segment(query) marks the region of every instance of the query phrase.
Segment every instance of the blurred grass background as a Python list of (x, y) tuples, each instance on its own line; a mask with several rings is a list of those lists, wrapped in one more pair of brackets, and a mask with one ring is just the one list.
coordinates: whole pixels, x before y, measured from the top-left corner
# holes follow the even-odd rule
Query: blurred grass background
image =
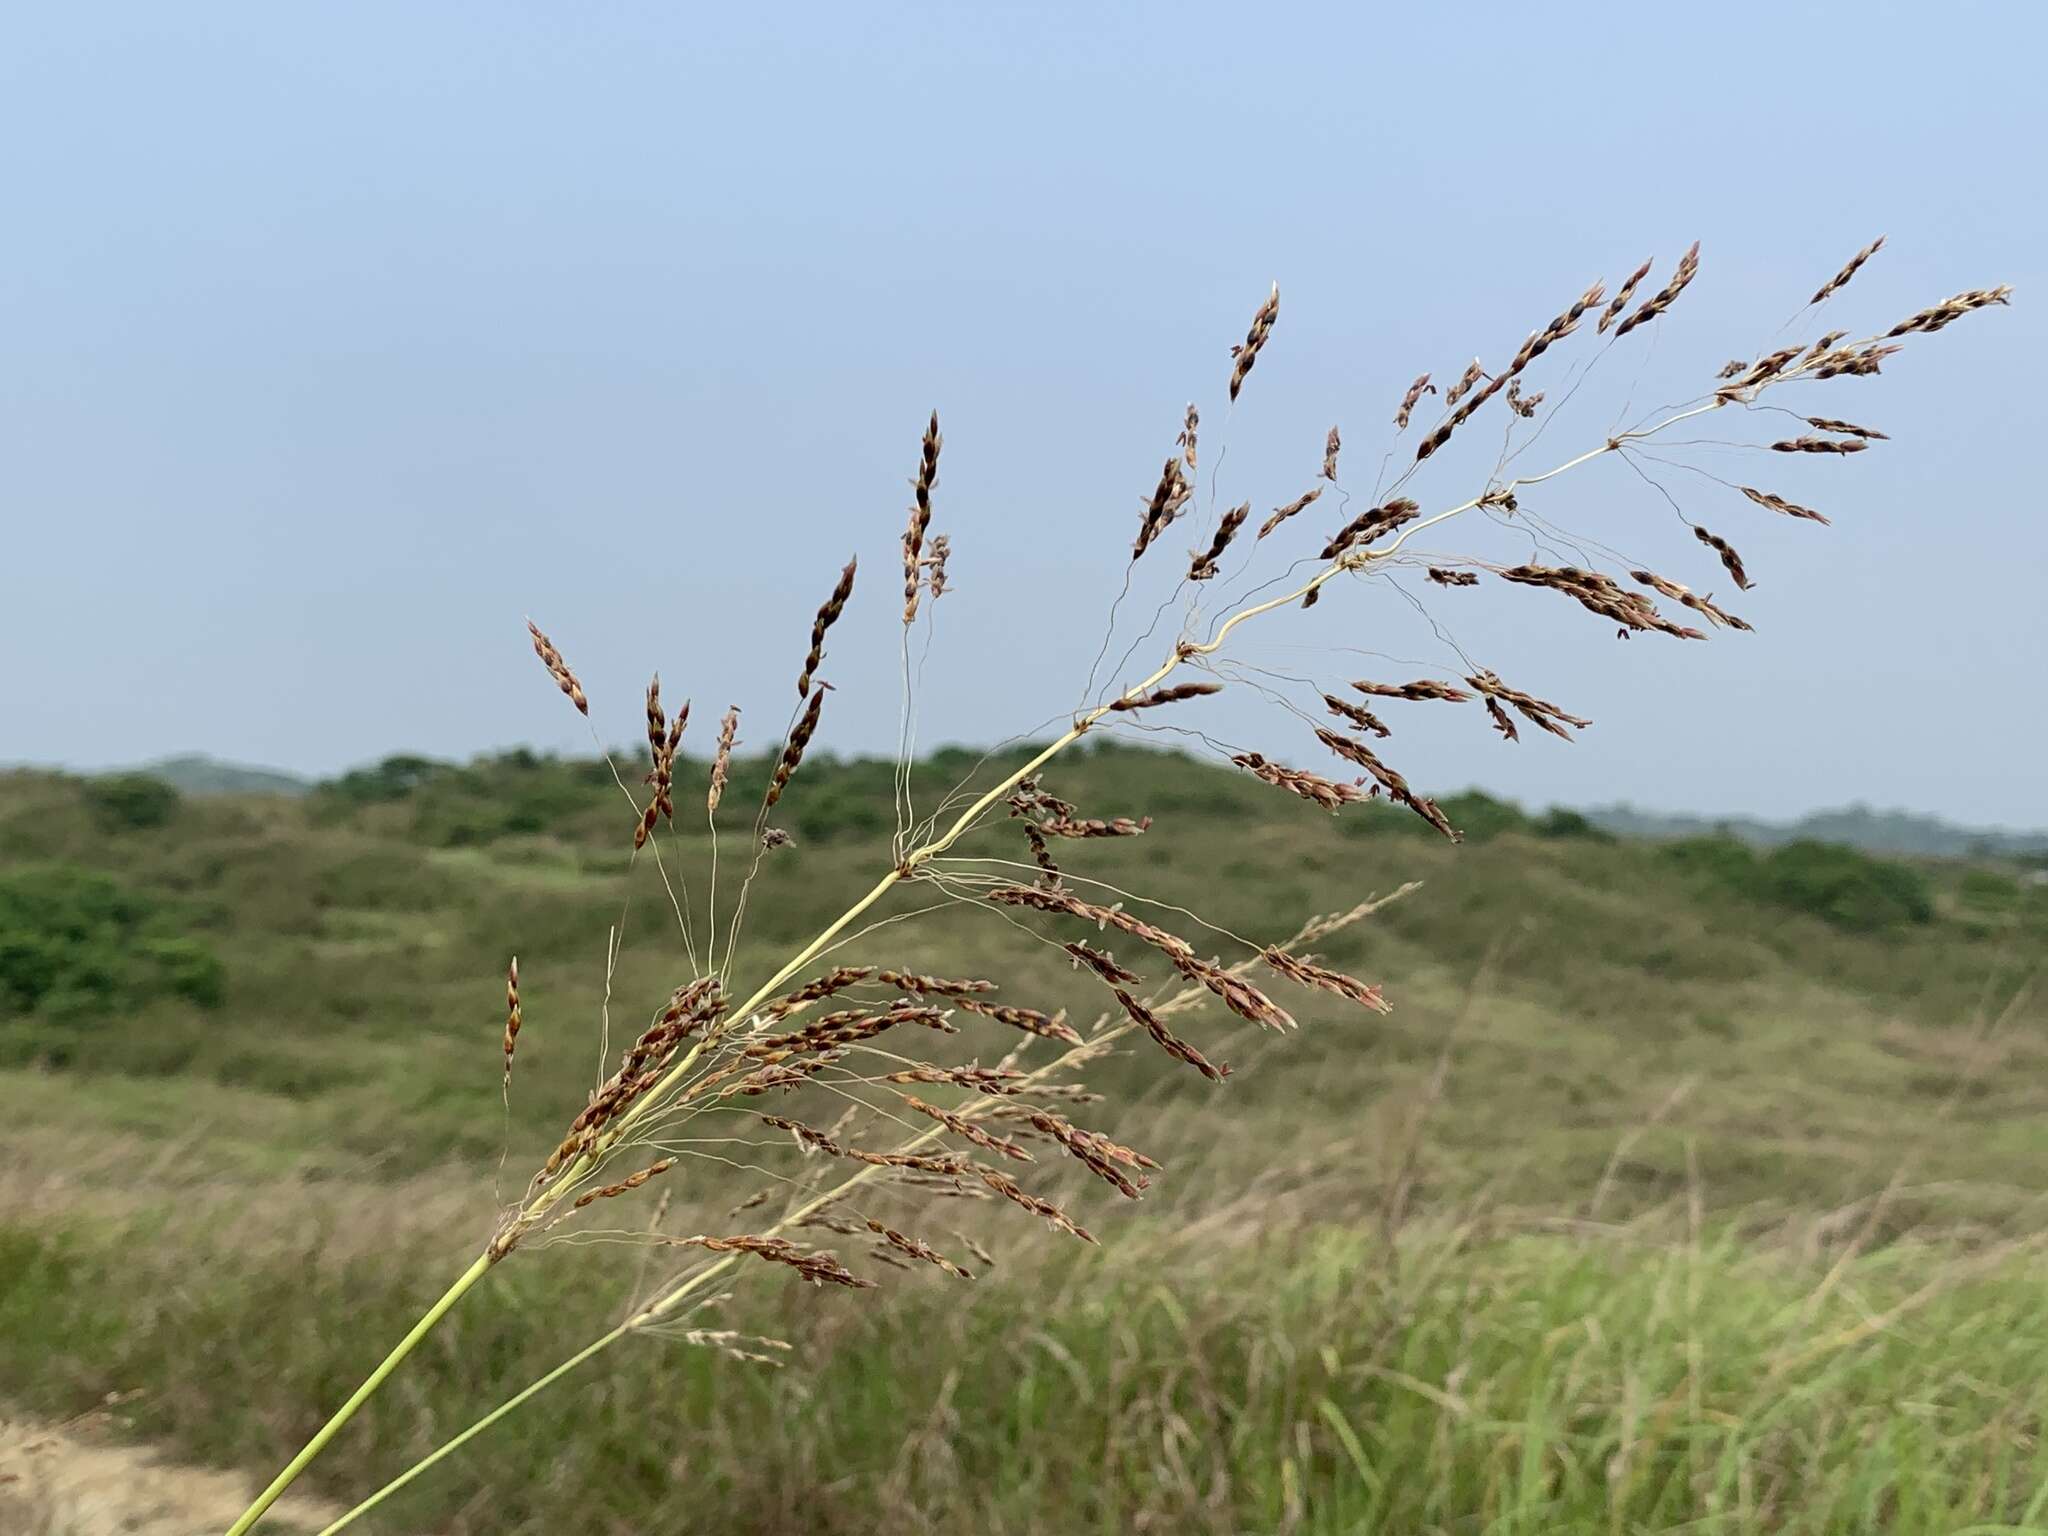
[[(768, 1372), (668, 1338), (631, 1340), (392, 1503), (383, 1532), (844, 1531), (2048, 1530), (2041, 1181), (2048, 1007), (2029, 983), (2048, 948), (2048, 891), (2018, 862), (1882, 859), (1834, 846), (1616, 840), (1568, 811), (1533, 817), (1477, 794), (1445, 798), (1463, 848), (1377, 805), (1334, 821), (1241, 775), (1113, 743), (1064, 761), (1048, 785), (1092, 815), (1152, 814), (1155, 835), (1062, 848), (1074, 872), (1183, 901), (1225, 927), (1264, 938), (1412, 879), (1423, 888), (1323, 947), (1329, 962), (1387, 987), (1389, 1020), (1289, 998), (1303, 1031), (1267, 1040), (1219, 1013), (1189, 1032), (1238, 1070), (1220, 1089), (1139, 1052), (1095, 1072), (1104, 1125), (1168, 1165), (1144, 1204), (1124, 1208), (1071, 1181), (1057, 1191), (1107, 1241), (1099, 1254), (966, 1210), (1000, 1263), (976, 1285), (887, 1271), (880, 1295), (818, 1295), (778, 1274), (748, 1274), (718, 1321), (790, 1340), (791, 1366)], [(499, 1157), (516, 1187), (595, 1080), (608, 930), (622, 925), (613, 1033), (631, 1032), (688, 969), (653, 865), (628, 863), (630, 815), (605, 765), (512, 753), (460, 767), (396, 757), (303, 796), (183, 796), (152, 779), (0, 775), (0, 1143), (11, 1197), (0, 1209), (0, 1409), (58, 1420), (122, 1390), (133, 1433), (194, 1460), (266, 1472), (293, 1449), (489, 1233)], [(640, 1273), (632, 1251), (550, 1248), (505, 1265), (317, 1467), (319, 1491), (357, 1497), (621, 1315)], [(735, 974), (759, 973), (871, 884), (892, 822), (890, 764), (812, 759), (786, 809), (796, 845), (767, 859)], [(985, 912), (963, 908), (883, 931), (848, 957), (999, 979), (1011, 999), (1091, 1017), (1100, 994)], [(503, 965), (519, 953), (527, 1023), (509, 1115), (498, 1087)], [(680, 1187), (668, 1231), (706, 1231), (740, 1193)], [(923, 804), (978, 762), (956, 751), (917, 765)], [(703, 836), (664, 838), (668, 868), (702, 874)], [(1023, 856), (1000, 824), (966, 852)], [(749, 762), (730, 793), (744, 805), (766, 776)]]

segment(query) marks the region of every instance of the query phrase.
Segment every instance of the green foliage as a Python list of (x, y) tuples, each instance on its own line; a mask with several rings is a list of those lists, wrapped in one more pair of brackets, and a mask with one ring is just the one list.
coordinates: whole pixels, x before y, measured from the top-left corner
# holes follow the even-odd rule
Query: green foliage
[[(1452, 824), (1463, 833), (1468, 842), (1483, 843), (1504, 834), (1528, 830), (1531, 825), (1530, 818), (1513, 802), (1502, 800), (1475, 789), (1442, 797), (1438, 804)], [(1426, 834), (1437, 836), (1421, 819), (1404, 811), (1405, 818)]]
[(216, 953), (201, 941), (188, 937), (155, 937), (142, 941), (142, 954), (155, 968), (163, 984), (172, 994), (206, 1008), (218, 1008), (225, 999), (225, 967)]
[(1878, 933), (1930, 922), (1934, 916), (1932, 888), (1924, 874), (1908, 864), (1872, 856), (1850, 848), (1811, 841), (1795, 842), (1761, 853), (1729, 836), (1685, 839), (1662, 847), (1664, 860), (1747, 902), (1811, 916), (1848, 933)]
[(1706, 878), (1732, 889), (1746, 889), (1752, 884), (1757, 858), (1756, 853), (1750, 845), (1726, 834), (1681, 839), (1661, 845), (1658, 851), (1662, 859), (1687, 874)]
[(1814, 916), (1851, 932), (1875, 933), (1904, 925), (1929, 923), (1935, 912), (1927, 878), (1908, 864), (1876, 858), (1849, 848), (1813, 842), (1796, 842), (1772, 851), (1759, 865), (1759, 893), (1780, 907)]
[(66, 863), (43, 863), (0, 870), (0, 1012), (39, 1013), (52, 1019), (73, 1020), (146, 1001), (163, 991), (208, 1007), (217, 1006), (224, 998), (224, 971), (220, 959), (200, 941), (176, 935), (170, 914), (105, 873)]
[(1614, 834), (1600, 827), (1583, 814), (1563, 807), (1553, 807), (1532, 825), (1531, 829), (1537, 836), (1554, 839), (1565, 839), (1611, 843), (1616, 841)]
[(87, 780), (82, 791), (103, 825), (122, 830), (150, 829), (166, 825), (177, 811), (181, 798), (179, 791), (170, 784), (148, 775), (126, 774)]
[(2020, 904), (2024, 896), (2018, 883), (2007, 877), (1986, 869), (1971, 869), (1965, 872), (1958, 883), (1957, 895), (1966, 906), (1994, 912), (2008, 910)]
[[(2038, 1324), (2041, 1262), (1905, 1241), (1862, 1256), (1706, 1232), (1662, 1241), (1499, 1235), (1421, 1225), (1402, 1231), (1395, 1254), (1353, 1227), (1257, 1229), (1187, 1241), (1132, 1233), (1098, 1256), (1012, 1236), (997, 1270), (971, 1287), (891, 1270), (881, 1293), (849, 1298), (754, 1274), (717, 1323), (790, 1341), (791, 1365), (774, 1372), (674, 1338), (636, 1338), (524, 1407), (363, 1522), (365, 1536), (431, 1530), (465, 1536), (672, 1530), (683, 1486), (691, 1529), (785, 1535), (902, 1530), (1046, 1533), (1171, 1530), (1186, 1536), (1384, 1532), (1886, 1532), (1890, 1536), (2040, 1530), (2048, 1447), (2012, 1426), (2039, 1416), (2048, 1342)], [(53, 1420), (94, 1404), (112, 1380), (148, 1386), (127, 1409), (140, 1432), (193, 1458), (271, 1468), (363, 1369), (365, 1352), (410, 1324), (450, 1257), (401, 1232), (397, 1248), (354, 1231), (257, 1237), (244, 1220), (236, 1247), (155, 1224), (0, 1226), (0, 1376), (26, 1408)], [(493, 1304), (460, 1307), (313, 1471), (314, 1492), (356, 1498), (616, 1320), (633, 1270), (572, 1247), (521, 1255), (492, 1276)]]

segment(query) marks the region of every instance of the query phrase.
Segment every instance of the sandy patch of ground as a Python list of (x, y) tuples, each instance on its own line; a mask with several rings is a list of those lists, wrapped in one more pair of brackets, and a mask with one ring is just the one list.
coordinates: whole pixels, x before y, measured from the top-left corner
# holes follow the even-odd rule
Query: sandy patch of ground
[[(122, 1444), (109, 1434), (109, 1419), (119, 1411), (117, 1405), (54, 1427), (0, 1418), (0, 1531), (9, 1536), (219, 1536), (243, 1510), (254, 1491), (248, 1479), (233, 1473), (177, 1465), (144, 1446)], [(276, 1506), (272, 1515), (278, 1531), (318, 1529), (342, 1512), (314, 1500), (288, 1497)]]

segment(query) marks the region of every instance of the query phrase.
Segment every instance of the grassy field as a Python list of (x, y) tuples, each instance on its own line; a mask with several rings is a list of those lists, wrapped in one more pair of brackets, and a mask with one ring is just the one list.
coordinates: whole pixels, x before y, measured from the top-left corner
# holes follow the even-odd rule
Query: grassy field
[[(1445, 801), (1469, 840), (1453, 849), (1378, 806), (1332, 820), (1245, 777), (1127, 748), (1085, 752), (1050, 785), (1091, 815), (1152, 814), (1155, 835), (1064, 848), (1075, 874), (1183, 900), (1220, 928), (1265, 939), (1411, 880), (1421, 888), (1324, 946), (1329, 962), (1387, 987), (1390, 1019), (1303, 1005), (1298, 1035), (1259, 1038), (1222, 1016), (1192, 1031), (1237, 1071), (1220, 1089), (1134, 1054), (1095, 1077), (1117, 1102), (1108, 1126), (1167, 1165), (1151, 1196), (1131, 1207), (1070, 1182), (1057, 1190), (1106, 1240), (1098, 1253), (968, 1208), (959, 1223), (997, 1251), (976, 1285), (907, 1273), (851, 1298), (755, 1274), (715, 1316), (792, 1344), (786, 1369), (753, 1368), (677, 1338), (634, 1338), (390, 1505), (382, 1531), (1001, 1531), (2048, 1530), (2048, 1327), (2041, 1318), (2048, 1003), (2031, 983), (2048, 946), (2048, 894), (2011, 866), (1893, 863), (1811, 846), (1758, 855), (1722, 838), (1644, 845), (1470, 796)], [(268, 1472), (489, 1234), (497, 1180), (516, 1188), (596, 1079), (609, 933), (623, 936), (611, 986), (613, 1034), (630, 1033), (686, 972), (673, 906), (606, 768), (512, 755), (459, 770), (397, 759), (300, 799), (168, 797), (143, 784), (18, 773), (0, 779), (0, 1142), (11, 1199), (0, 1209), (0, 1410), (58, 1420), (119, 1391), (134, 1433), (194, 1461)], [(555, 1245), (506, 1264), (318, 1466), (317, 1492), (358, 1496), (617, 1318), (647, 1277), (638, 1252)], [(737, 970), (761, 972), (874, 880), (892, 821), (889, 764), (810, 761), (751, 903)], [(1001, 979), (1006, 996), (1091, 1017), (1100, 993), (986, 911), (962, 907), (877, 933), (853, 957)], [(503, 966), (519, 954), (527, 1022), (509, 1112), (498, 1081)], [(664, 1231), (707, 1231), (740, 1189), (679, 1186)], [(921, 808), (975, 764), (945, 753), (917, 768)], [(699, 833), (661, 842), (666, 869), (702, 871), (709, 850)], [(1024, 857), (1001, 824), (964, 853)], [(743, 805), (763, 775), (750, 763), (731, 793)]]

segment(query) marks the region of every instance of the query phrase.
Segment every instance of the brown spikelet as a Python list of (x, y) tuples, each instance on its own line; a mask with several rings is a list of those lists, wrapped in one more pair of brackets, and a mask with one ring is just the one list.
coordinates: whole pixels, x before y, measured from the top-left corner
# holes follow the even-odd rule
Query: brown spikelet
[(930, 553), (923, 561), (926, 571), (926, 585), (934, 603), (949, 590), (948, 579), (948, 566), (951, 548), (950, 535), (940, 534), (933, 538), (930, 545)]
[(889, 1227), (877, 1220), (870, 1218), (866, 1224), (869, 1231), (881, 1237), (890, 1248), (911, 1258), (932, 1265), (955, 1277), (971, 1281), (974, 1276), (921, 1241)]
[(1780, 376), (1800, 355), (1801, 347), (1796, 344), (1764, 356), (1749, 364), (1733, 362), (1722, 370), (1721, 376), (1726, 382), (1716, 392), (1717, 398), (1726, 403), (1742, 397), (1744, 393)]
[(1724, 566), (1740, 589), (1749, 590), (1753, 585), (1749, 579), (1740, 556), (1726, 540), (1702, 527), (1696, 525), (1693, 530), (1696, 538), (1702, 543), (1715, 550)]
[(1421, 679), (1403, 684), (1385, 684), (1359, 680), (1352, 681), (1349, 686), (1367, 696), (1419, 701), (1436, 700), (1454, 702), (1466, 702), (1473, 696), (1447, 682), (1428, 679)]
[(508, 966), (506, 986), (507, 1016), (503, 1034), (504, 1082), (509, 1085), (517, 1039), (522, 1025), (522, 1016), (518, 980), (518, 963), (515, 955)]
[(1084, 966), (1110, 985), (1137, 984), (1142, 978), (1117, 963), (1112, 954), (1092, 947), (1081, 941), (1072, 941), (1061, 946), (1080, 966)]
[(1753, 502), (1770, 510), (1795, 518), (1827, 525), (1830, 521), (1826, 516), (1814, 510), (1789, 501), (1774, 494), (1746, 486), (1740, 486), (1740, 491)]
[(740, 713), (738, 705), (729, 707), (723, 718), (710, 771), (709, 786), (707, 793), (707, 813), (715, 813), (728, 781), (730, 760), (735, 743)]
[(1485, 375), (1480, 360), (1474, 358), (1443, 398), (1446, 407), (1455, 407)]
[(970, 1170), (995, 1194), (1044, 1219), (1056, 1228), (1093, 1245), (1097, 1241), (1088, 1231), (1077, 1224), (1057, 1205), (1026, 1192), (1013, 1179), (997, 1170), (976, 1165)]
[(986, 899), (997, 904), (1028, 907), (1048, 913), (1070, 915), (1103, 927), (1114, 927), (1150, 945), (1165, 955), (1179, 968), (1181, 961), (1193, 958), (1193, 948), (1186, 941), (1117, 907), (1104, 907), (1087, 902), (1067, 892), (1049, 892), (1029, 887), (1009, 886), (992, 889), (986, 893)]
[(802, 1146), (827, 1155), (880, 1167), (899, 1168), (928, 1173), (951, 1175), (967, 1171), (969, 1166), (964, 1159), (954, 1156), (929, 1156), (911, 1153), (880, 1153), (841, 1144), (829, 1135), (801, 1122), (783, 1117), (763, 1114), (759, 1118), (767, 1125), (791, 1133)]
[(1176, 442), (1182, 450), (1182, 456), (1188, 472), (1192, 473), (1197, 468), (1197, 437), (1199, 425), (1199, 414), (1195, 404), (1191, 401), (1187, 406), (1182, 430)]
[(931, 1104), (913, 1095), (906, 1094), (901, 1097), (910, 1108), (929, 1117), (953, 1134), (972, 1144), (1016, 1161), (1029, 1162), (1034, 1161), (1031, 1153), (1013, 1141), (992, 1135), (973, 1122), (953, 1112)]
[(654, 792), (654, 810), (673, 824), (674, 806), (672, 797), (674, 769), (682, 737), (690, 715), (691, 702), (687, 699), (670, 720), (665, 738), (661, 745), (655, 771), (652, 777)]
[(1287, 790), (1332, 812), (1344, 805), (1359, 802), (1368, 797), (1357, 785), (1331, 780), (1316, 774), (1270, 761), (1255, 752), (1235, 755), (1231, 761), (1273, 786)]
[(1051, 855), (1048, 841), (1043, 830), (1037, 823), (1027, 820), (1024, 824), (1023, 829), (1027, 844), (1040, 871), (1040, 883), (1048, 889), (1058, 889), (1062, 883), (1063, 872)]
[(1644, 261), (1619, 288), (1603, 312), (1596, 326), (1597, 333), (1605, 334), (1620, 315), (1653, 265), (1654, 258)]
[(1992, 305), (2008, 304), (2011, 290), (2009, 285), (1999, 285), (1993, 288), (1966, 291), (1914, 315), (1883, 333), (1887, 339), (1917, 333), (1934, 333), (1970, 312)]
[(1545, 397), (1541, 391), (1527, 396), (1522, 394), (1519, 379), (1512, 379), (1509, 384), (1506, 403), (1512, 413), (1523, 419), (1532, 419)]
[(620, 1181), (579, 1195), (573, 1203), (572, 1209), (580, 1210), (601, 1199), (612, 1198), (641, 1187), (651, 1179), (669, 1170), (673, 1166), (674, 1158), (663, 1158)]
[(1621, 588), (1603, 573), (1572, 567), (1554, 567), (1526, 564), (1499, 570), (1502, 579), (1519, 584), (1544, 587), (1568, 595), (1592, 612), (1617, 623), (1625, 631), (1657, 631), (1688, 639), (1704, 639), (1703, 632), (1668, 621), (1649, 600)]
[(698, 1247), (714, 1253), (741, 1253), (791, 1267), (814, 1284), (834, 1284), (852, 1288), (872, 1288), (873, 1282), (854, 1276), (829, 1252), (804, 1249), (780, 1237), (752, 1234), (719, 1237), (700, 1235), (667, 1241), (671, 1246)]
[(1563, 312), (1542, 329), (1526, 340), (1506, 371), (1512, 385), (1514, 375), (1518, 375), (1550, 346), (1574, 333), (1582, 316), (1604, 297), (1604, 283), (1596, 280)]
[(1849, 332), (1836, 330), (1827, 333), (1814, 343), (1802, 360), (1803, 364), (1810, 363), (1826, 354), (1838, 344)]
[(832, 1049), (869, 1039), (900, 1023), (923, 1026), (944, 1034), (956, 1032), (938, 1007), (901, 1000), (876, 1013), (865, 1005), (836, 1010), (810, 1019), (794, 1032), (752, 1040), (740, 1048), (743, 1056), (772, 1063), (795, 1053)]
[(833, 590), (815, 615), (811, 631), (809, 648), (797, 684), (797, 691), (800, 699), (808, 695), (814, 675), (823, 658), (823, 645), (828, 630), (841, 615), (853, 589), (857, 566), (857, 554), (845, 564)]
[(581, 714), (587, 717), (589, 713), (587, 699), (579, 682), (549, 638), (529, 620), (528, 627), (536, 653), (560, 689), (571, 701)]
[(1404, 395), (1393, 422), (1398, 431), (1407, 429), (1412, 413), (1425, 391), (1433, 394), (1437, 392), (1430, 382), (1431, 375), (1427, 371), (1416, 378)]
[(1788, 453), (1820, 453), (1845, 455), (1865, 451), (1869, 444), (1859, 437), (1841, 440), (1805, 435), (1796, 438), (1777, 441), (1769, 445), (1773, 451)]
[(1121, 817), (1107, 819), (1060, 816), (1049, 819), (1041, 824), (1043, 831), (1049, 835), (1073, 840), (1136, 836), (1149, 830), (1153, 820), (1149, 816), (1136, 819)]
[(782, 1018), (812, 1002), (834, 995), (866, 980), (873, 974), (873, 968), (865, 966), (842, 966), (825, 973), (770, 1003), (761, 1012), (772, 1020)]
[(647, 731), (652, 761), (658, 771), (666, 741), (666, 717), (661, 704), (659, 675), (657, 671), (652, 677), (645, 696)]
[(1064, 1021), (1064, 1015), (1049, 1015), (1037, 1010), (1012, 1005), (984, 1002), (977, 998), (961, 996), (954, 999), (955, 1005), (964, 1011), (984, 1016), (1037, 1037), (1054, 1040), (1070, 1045), (1082, 1045), (1082, 1036)]
[(1809, 417), (1805, 420), (1811, 426), (1819, 430), (1870, 440), (1889, 441), (1888, 434), (1839, 419), (1820, 417)]
[(1330, 712), (1381, 739), (1387, 739), (1391, 733), (1389, 728), (1376, 716), (1368, 710), (1326, 692), (1323, 697)]
[(1132, 560), (1140, 558), (1146, 550), (1175, 518), (1193, 493), (1182, 468), (1180, 458), (1167, 458), (1156, 488), (1147, 500), (1141, 520), (1141, 527), (1133, 545)]
[(1819, 288), (1808, 303), (1817, 305), (1845, 286), (1868, 260), (1882, 248), (1885, 242), (1885, 236), (1882, 235), (1860, 250), (1830, 279)]
[(1108, 1139), (1100, 1133), (1085, 1130), (1048, 1111), (1034, 1109), (1027, 1117), (1032, 1127), (1058, 1143), (1093, 1173), (1113, 1187), (1126, 1198), (1138, 1199), (1148, 1182), (1142, 1175), (1134, 1177), (1125, 1173), (1120, 1165), (1158, 1168), (1158, 1163)]
[(1019, 1092), (1026, 1074), (1015, 1068), (986, 1068), (975, 1065), (956, 1067), (938, 1067), (928, 1063), (885, 1075), (880, 1081), (892, 1084), (948, 1084), (970, 1088), (985, 1095), (1006, 1096)]
[(1648, 570), (1635, 570), (1631, 572), (1632, 579), (1701, 614), (1715, 624), (1744, 632), (1752, 631), (1752, 626), (1738, 617), (1721, 609), (1709, 599), (1696, 594), (1682, 584), (1668, 580)]
[[(1590, 727), (1592, 721), (1568, 714), (1553, 704), (1508, 686), (1492, 671), (1483, 671), (1465, 679), (1489, 701), (1489, 713), (1496, 716), (1496, 724), (1503, 724), (1496, 702), (1507, 704), (1539, 727), (1568, 741), (1573, 739), (1567, 726), (1583, 729)], [(1510, 740), (1516, 739), (1510, 722), (1502, 728)]]
[(1838, 376), (1874, 376), (1880, 373), (1883, 361), (1902, 349), (1897, 343), (1890, 345), (1873, 345), (1862, 349), (1852, 348), (1840, 349), (1826, 353), (1811, 363), (1812, 377), (1826, 379)]
[[(1574, 302), (1539, 331), (1531, 333), (1503, 373), (1492, 376), (1485, 386), (1455, 406), (1450, 415), (1419, 442), (1414, 459), (1418, 464), (1433, 455), (1463, 423), (1500, 390), (1516, 384), (1517, 376), (1549, 347), (1575, 332), (1584, 313), (1601, 299), (1605, 286), (1596, 280)], [(1477, 360), (1446, 399), (1447, 405), (1457, 400), (1481, 373)], [(1674, 298), (1681, 281), (1670, 291)], [(1515, 399), (1520, 400), (1518, 386), (1514, 389)]]
[(912, 482), (914, 498), (906, 531), (903, 537), (904, 603), (903, 619), (906, 626), (916, 619), (920, 586), (919, 577), (924, 538), (932, 516), (932, 495), (942, 443), (938, 415), (935, 410), (931, 415), (921, 446), (919, 469)]
[(1494, 727), (1509, 742), (1519, 742), (1519, 732), (1513, 720), (1495, 698), (1488, 696), (1484, 698), (1484, 705)]
[(1169, 953), (1169, 959), (1181, 975), (1200, 984), (1217, 997), (1234, 1013), (1250, 1022), (1279, 1031), (1293, 1030), (1296, 1026), (1295, 1020), (1261, 991), (1236, 972), (1189, 954), (1179, 955)]
[(924, 996), (937, 996), (955, 999), (992, 993), (997, 990), (995, 982), (980, 978), (954, 979), (890, 969), (878, 969), (873, 974), (873, 979), (880, 984)]
[(1334, 560), (1358, 544), (1370, 543), (1411, 521), (1419, 514), (1419, 505), (1410, 498), (1399, 497), (1358, 514), (1332, 537), (1321, 552), (1321, 559)]
[(1337, 478), (1338, 459), (1342, 444), (1338, 427), (1333, 424), (1327, 435), (1321, 473), (1322, 479), (1334, 483)]
[(772, 810), (803, 760), (803, 754), (817, 731), (817, 719), (825, 706), (825, 693), (832, 685), (821, 681), (796, 726), (782, 747), (782, 754), (774, 766), (774, 776), (768, 780), (768, 797), (762, 801), (762, 816)]
[(779, 757), (763, 802), (762, 811), (763, 816), (778, 802), (800, 763), (818, 725), (825, 696), (832, 685), (820, 682), (810, 697), (807, 707), (790, 734)]
[(1279, 974), (1301, 986), (1330, 992), (1381, 1014), (1391, 1013), (1391, 1007), (1384, 999), (1379, 989), (1364, 983), (1344, 973), (1313, 964), (1276, 947), (1269, 947), (1261, 952), (1261, 960)]
[(1462, 835), (1453, 827), (1433, 800), (1416, 795), (1401, 774), (1384, 763), (1364, 744), (1323, 727), (1315, 727), (1315, 733), (1318, 739), (1335, 754), (1366, 769), (1389, 798), (1409, 809), (1451, 841), (1462, 841)]
[(1476, 574), (1437, 567), (1428, 567), (1426, 573), (1427, 579), (1436, 584), (1446, 587), (1469, 587), (1478, 585), (1478, 578)]
[(1615, 333), (1617, 339), (1664, 313), (1694, 278), (1698, 271), (1700, 243), (1696, 240), (1682, 258), (1671, 281), (1618, 326)]
[(1276, 283), (1256, 313), (1244, 343), (1231, 349), (1235, 360), (1229, 384), (1229, 398), (1233, 403), (1238, 397), (1242, 386), (1266, 341), (1279, 313), (1279, 291)]
[(1170, 1056), (1194, 1068), (1210, 1081), (1220, 1082), (1227, 1078), (1231, 1070), (1227, 1063), (1212, 1064), (1194, 1047), (1174, 1034), (1153, 1010), (1120, 987), (1113, 987), (1114, 993), (1127, 1015), (1155, 1041)]
[(1319, 498), (1322, 489), (1318, 485), (1290, 503), (1275, 509), (1259, 528), (1256, 538), (1262, 540), (1274, 531), (1283, 523), (1297, 514)]
[(1203, 681), (1164, 686), (1142, 695), (1120, 697), (1107, 707), (1111, 712), (1129, 712), (1147, 709), (1220, 692), (1223, 685), (1216, 682)]
[(645, 845), (661, 815), (670, 771), (669, 728), (660, 700), (659, 672), (652, 677), (645, 696), (646, 722), (652, 767), (646, 782), (653, 786), (654, 791), (642, 815), (634, 835), (634, 846), (637, 850)]
[(1725, 363), (1717, 375), (1720, 380), (1730, 380), (1746, 372), (1750, 366), (1748, 362), (1741, 358), (1735, 358)]
[(1218, 562), (1249, 516), (1250, 502), (1244, 502), (1224, 513), (1208, 550), (1192, 555), (1187, 579), (1191, 581), (1207, 581), (1219, 574), (1220, 568)]

